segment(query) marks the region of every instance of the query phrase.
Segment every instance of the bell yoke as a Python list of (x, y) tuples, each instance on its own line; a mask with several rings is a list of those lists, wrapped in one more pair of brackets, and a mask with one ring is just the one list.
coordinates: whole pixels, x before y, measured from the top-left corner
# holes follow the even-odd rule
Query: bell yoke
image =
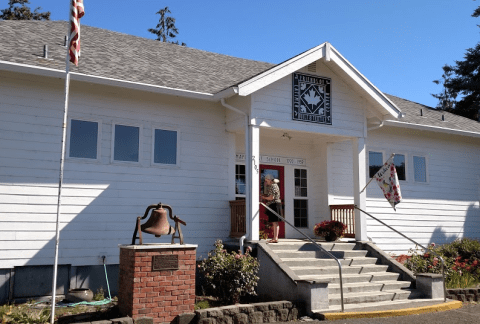
[[(143, 217), (142, 216), (138, 216), (132, 240), (132, 245), (135, 245), (136, 238), (139, 238), (139, 245), (143, 244), (142, 232), (152, 234), (159, 238), (162, 235), (172, 235), (171, 244), (174, 244), (174, 239), (177, 238), (180, 240), (180, 244), (184, 245), (183, 235), (179, 223), (186, 226), (186, 223), (176, 216), (172, 216), (173, 212), (171, 206), (160, 203), (158, 204), (148, 206)], [(170, 225), (167, 219), (167, 213), (165, 209), (168, 209), (170, 218), (175, 222), (175, 229)], [(146, 218), (152, 209), (154, 209), (151, 214), (149, 219), (143, 224), (141, 224), (141, 220)], [(137, 237), (137, 231), (140, 236)], [(176, 237), (175, 233), (179, 234)]]

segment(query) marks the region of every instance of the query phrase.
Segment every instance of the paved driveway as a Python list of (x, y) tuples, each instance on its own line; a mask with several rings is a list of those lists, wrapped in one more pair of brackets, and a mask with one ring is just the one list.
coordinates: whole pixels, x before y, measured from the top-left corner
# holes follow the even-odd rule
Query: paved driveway
[[(468, 323), (476, 324), (480, 323), (480, 304), (468, 304), (458, 309), (440, 312), (415, 315), (379, 318), (350, 319), (330, 321), (323, 321), (323, 323), (331, 322), (333, 324), (410, 324), (453, 324), (462, 323), (470, 324)], [(313, 321), (278, 322), (273, 324), (295, 324), (322, 323), (322, 321)]]

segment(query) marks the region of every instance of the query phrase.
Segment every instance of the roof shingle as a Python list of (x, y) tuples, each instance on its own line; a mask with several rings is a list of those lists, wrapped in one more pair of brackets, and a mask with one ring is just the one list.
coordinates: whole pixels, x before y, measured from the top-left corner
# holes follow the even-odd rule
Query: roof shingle
[[(82, 25), (81, 56), (79, 66), (71, 65), (71, 71), (89, 75), (116, 79), (197, 92), (213, 94), (246, 80), (275, 66), (274, 64), (243, 59), (209, 52), (93, 27)], [(61, 70), (65, 69), (66, 49), (63, 45), (68, 26), (66, 21), (0, 21), (0, 60)], [(406, 116), (399, 121), (416, 125), (431, 126), (480, 133), (480, 123), (460, 116), (445, 112), (394, 96), (387, 95)], [(49, 60), (43, 58), (43, 45), (49, 45)], [(419, 113), (423, 108), (423, 118)], [(440, 117), (445, 114), (445, 121)]]

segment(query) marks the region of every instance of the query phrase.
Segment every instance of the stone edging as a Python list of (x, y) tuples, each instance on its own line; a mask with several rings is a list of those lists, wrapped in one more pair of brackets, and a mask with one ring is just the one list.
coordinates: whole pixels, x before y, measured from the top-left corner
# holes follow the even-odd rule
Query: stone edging
[(447, 298), (458, 300), (463, 302), (467, 302), (480, 301), (480, 288), (468, 288), (464, 289), (447, 289)]
[(300, 308), (295, 304), (289, 301), (277, 301), (273, 302), (268, 302), (227, 306), (215, 308), (204, 309), (195, 311), (195, 317), (189, 322), (182, 322), (179, 317), (179, 323), (204, 324), (231, 323), (241, 324), (272, 323), (279, 321), (285, 322), (286, 321), (297, 320), (302, 312)]

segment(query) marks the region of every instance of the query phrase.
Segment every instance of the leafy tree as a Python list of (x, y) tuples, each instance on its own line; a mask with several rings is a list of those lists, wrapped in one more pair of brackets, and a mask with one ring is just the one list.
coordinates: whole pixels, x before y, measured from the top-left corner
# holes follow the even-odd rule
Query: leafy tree
[[(160, 15), (159, 23), (157, 24), (155, 29), (153, 28), (148, 29), (148, 31), (156, 35), (158, 41), (166, 42), (175, 44), (179, 45), (179, 41), (172, 41), (178, 35), (178, 30), (175, 25), (175, 18), (166, 15), (171, 13), (168, 7), (164, 8), (159, 10), (156, 14)], [(186, 44), (182, 42), (181, 45), (186, 47)]]
[[(455, 66), (446, 65), (443, 67), (444, 73), (442, 77), (444, 80), (443, 84), (445, 89), (442, 94), (432, 95), (440, 100), (439, 105), (445, 109), (449, 110), (453, 113), (469, 118), (480, 121), (480, 42), (473, 48), (468, 48), (463, 61), (455, 61)], [(476, 18), (480, 16), (480, 5), (471, 16)], [(460, 100), (454, 101), (458, 94), (462, 96)], [(435, 83), (440, 84), (439, 79)]]
[(451, 89), (445, 87), (445, 84), (451, 80), (452, 74), (452, 69), (447, 66), (443, 67), (444, 72), (442, 75), (442, 79), (432, 81), (439, 86), (440, 84), (444, 86), (444, 90), (438, 94), (433, 94), (431, 95), (439, 100), (436, 108), (442, 110), (451, 111), (455, 108), (456, 102), (457, 93), (456, 93)]
[(9, 0), (9, 8), (0, 11), (1, 12), (0, 16), (0, 20), (50, 20), (50, 11), (44, 12), (38, 12), (41, 10), (41, 6), (36, 8), (32, 14), (31, 9), (26, 4), (30, 4), (29, 0)]

